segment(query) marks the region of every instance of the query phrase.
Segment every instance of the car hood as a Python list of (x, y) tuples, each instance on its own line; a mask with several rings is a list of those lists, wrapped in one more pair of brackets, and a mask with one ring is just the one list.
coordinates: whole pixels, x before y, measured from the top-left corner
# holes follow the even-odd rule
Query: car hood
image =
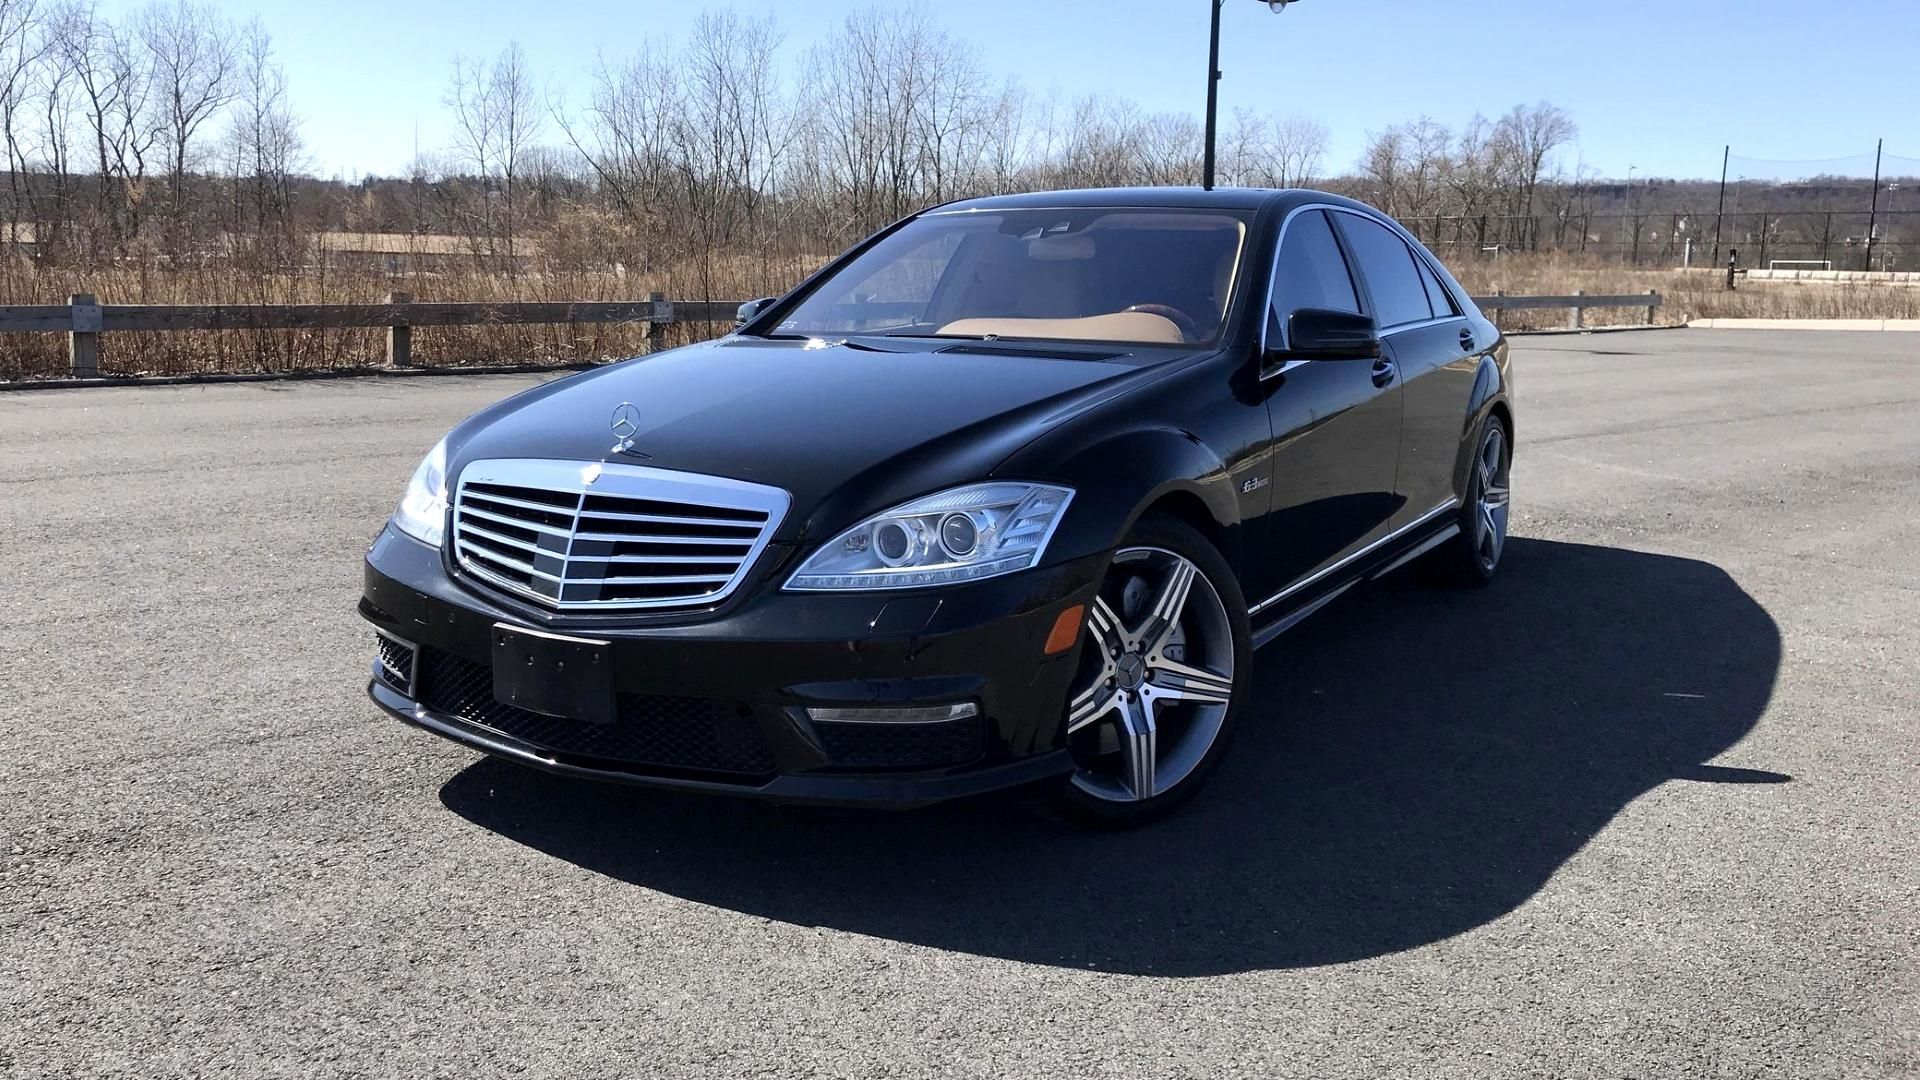
[[(543, 385), (475, 415), (449, 440), (454, 470), (481, 458), (518, 457), (616, 461), (738, 479), (786, 489), (795, 501), (780, 536), (794, 540), (943, 486), (981, 478), (1047, 426), (1125, 388), (1149, 370), (1134, 358), (1111, 360), (922, 351), (880, 352), (855, 346), (721, 339), (617, 364)], [(614, 453), (613, 412), (622, 402), (635, 404), (641, 417), (629, 453)]]

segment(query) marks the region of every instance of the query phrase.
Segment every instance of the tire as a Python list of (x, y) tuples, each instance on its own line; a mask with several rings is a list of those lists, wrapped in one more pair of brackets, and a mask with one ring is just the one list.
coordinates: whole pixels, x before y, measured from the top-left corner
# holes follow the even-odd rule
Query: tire
[[(1063, 816), (1090, 827), (1124, 829), (1163, 817), (1197, 793), (1226, 751), (1251, 693), (1251, 636), (1245, 599), (1225, 558), (1197, 529), (1174, 517), (1143, 517), (1119, 547), (1083, 630), (1080, 667), (1069, 693), (1066, 741), (1076, 760), (1076, 772), (1058, 782), (1051, 801)], [(1162, 609), (1177, 604), (1171, 622)]]
[(1488, 413), (1473, 443), (1475, 450), (1458, 519), (1459, 533), (1428, 556), (1427, 569), (1442, 582), (1473, 587), (1486, 586), (1494, 577), (1506, 548), (1510, 509), (1511, 440), (1506, 425), (1498, 414)]

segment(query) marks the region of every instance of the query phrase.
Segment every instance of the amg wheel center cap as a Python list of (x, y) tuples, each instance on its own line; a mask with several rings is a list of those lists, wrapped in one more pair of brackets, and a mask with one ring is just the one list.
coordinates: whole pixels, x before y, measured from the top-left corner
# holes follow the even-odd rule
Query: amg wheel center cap
[(1144, 683), (1147, 669), (1145, 659), (1138, 652), (1128, 652), (1115, 661), (1117, 682), (1121, 688), (1129, 691), (1136, 690)]

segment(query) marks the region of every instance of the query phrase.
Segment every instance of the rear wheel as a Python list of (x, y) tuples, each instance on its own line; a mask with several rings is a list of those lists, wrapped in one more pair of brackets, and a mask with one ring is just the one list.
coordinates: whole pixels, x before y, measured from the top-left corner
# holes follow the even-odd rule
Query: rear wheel
[(1224, 559), (1198, 531), (1175, 519), (1146, 519), (1117, 552), (1084, 626), (1080, 668), (1066, 709), (1067, 744), (1077, 766), (1057, 791), (1056, 803), (1070, 818), (1110, 828), (1143, 823), (1163, 815), (1194, 794), (1223, 754), (1249, 684), (1250, 637), (1244, 600)]
[(1483, 585), (1491, 581), (1505, 551), (1510, 513), (1511, 446), (1506, 427), (1499, 415), (1490, 413), (1483, 423), (1469, 472), (1466, 496), (1459, 517), (1460, 534), (1432, 553), (1430, 565), (1448, 580), (1471, 585)]

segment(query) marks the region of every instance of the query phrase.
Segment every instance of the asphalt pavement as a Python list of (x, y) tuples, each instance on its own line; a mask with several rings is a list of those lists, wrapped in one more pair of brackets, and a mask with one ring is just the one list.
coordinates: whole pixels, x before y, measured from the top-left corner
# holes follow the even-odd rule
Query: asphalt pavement
[(440, 377), (0, 393), (0, 1048), (0, 1077), (536, 1077), (1909, 1077), (1920, 1066), (1920, 335), (1689, 330), (1525, 339), (1518, 344), (1514, 539), (1498, 583), (1463, 593), (1396, 576), (1352, 593), (1258, 655), (1258, 705), (1214, 785), (1173, 821), (1126, 835), (1083, 833), (1014, 798), (901, 814), (780, 808), (569, 782), (498, 764), (381, 717), (363, 696), (372, 640), (355, 613), (362, 553), (422, 452), (455, 420), (538, 376)]

